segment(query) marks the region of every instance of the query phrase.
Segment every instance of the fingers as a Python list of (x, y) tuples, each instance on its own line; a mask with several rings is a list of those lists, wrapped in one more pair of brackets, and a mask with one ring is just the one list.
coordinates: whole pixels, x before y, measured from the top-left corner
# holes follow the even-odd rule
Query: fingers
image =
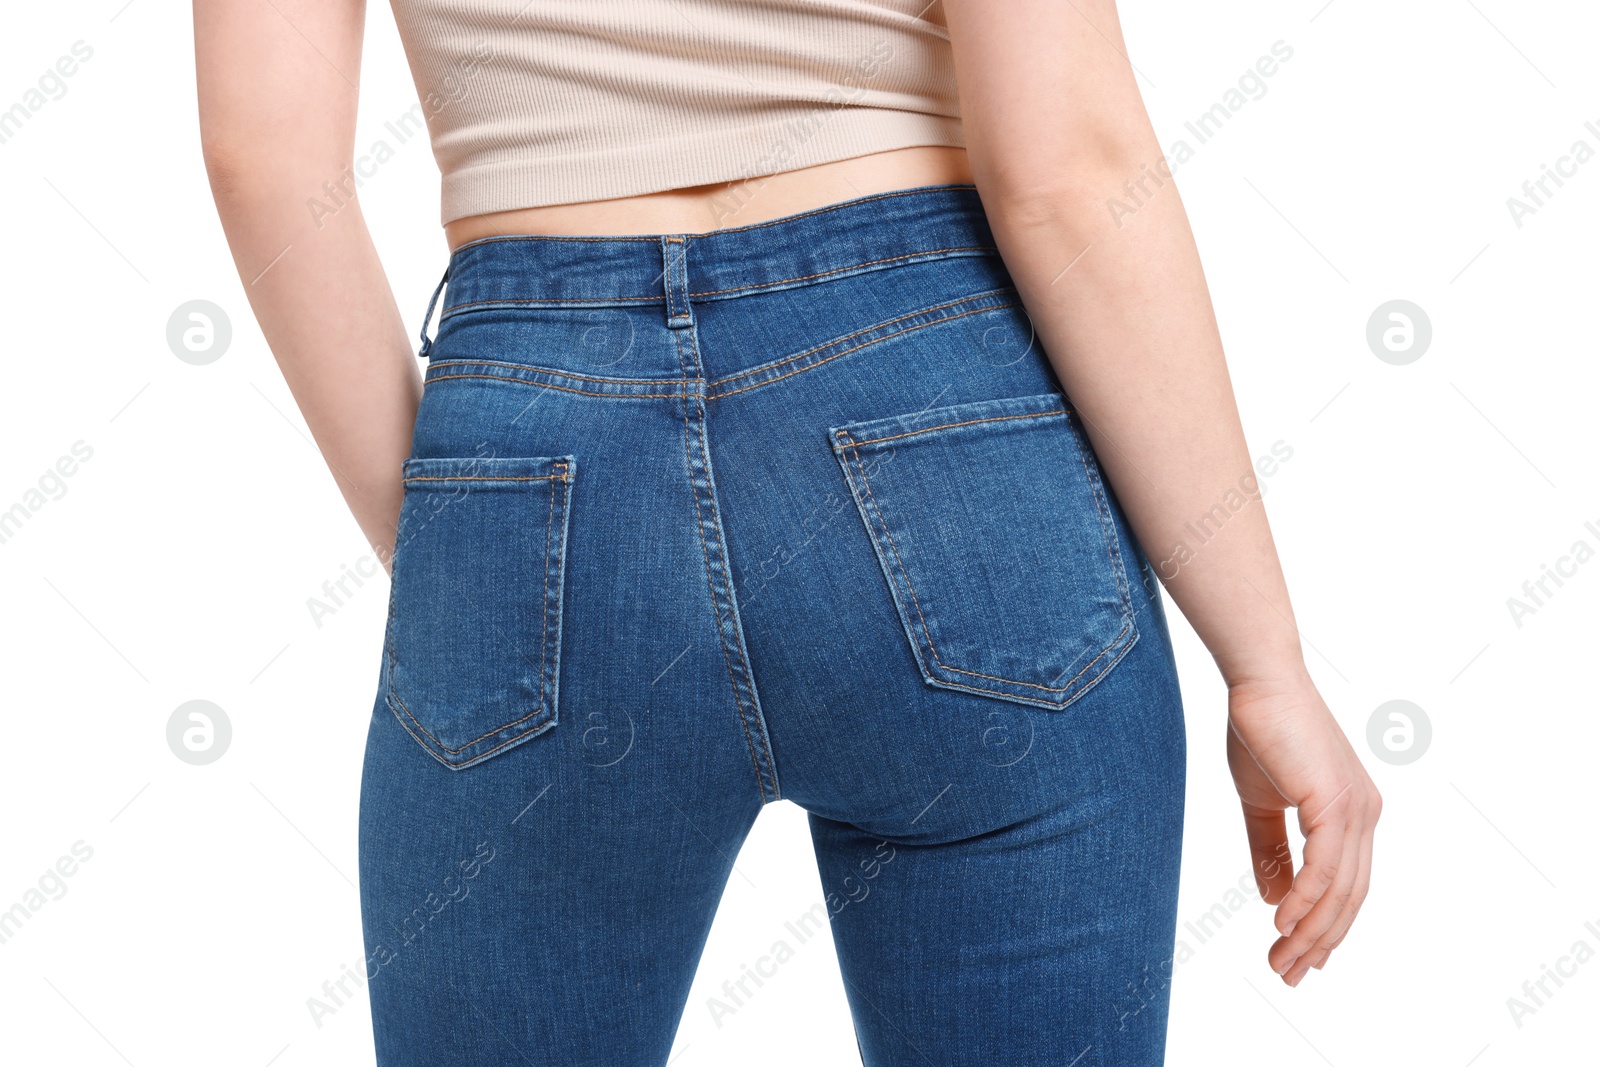
[(1265, 811), (1245, 805), (1244, 813), (1247, 837), (1252, 855), (1254, 876), (1263, 900), (1269, 904), (1278, 904), (1290, 890), (1293, 882), (1293, 865), (1288, 843), (1285, 816), (1283, 810)]
[(1312, 966), (1320, 970), (1324, 967), (1331, 953), (1344, 939), (1369, 892), (1372, 852), (1374, 833), (1370, 824), (1362, 834), (1358, 871), (1350, 899), (1331, 927), (1307, 955), (1315, 960)]
[(1310, 911), (1296, 923), (1289, 934), (1269, 951), (1269, 962), (1289, 986), (1298, 985), (1310, 967), (1324, 957), (1326, 950), (1324, 939), (1352, 898), (1355, 883), (1359, 870), (1362, 834), (1358, 825), (1347, 822), (1341, 842), (1341, 851), (1335, 877), (1316, 900)]
[[(1369, 891), (1374, 831), (1382, 800), (1369, 782), (1359, 781), (1314, 816), (1306, 840), (1306, 860), (1278, 911), (1278, 926), (1284, 937), (1269, 950), (1269, 963), (1288, 985), (1297, 985), (1311, 968), (1324, 966), (1331, 952), (1346, 936)], [(1337, 861), (1329, 862), (1335, 833), (1340, 834)]]
[(1274, 922), (1280, 934), (1287, 938), (1291, 936), (1297, 924), (1308, 915), (1326, 892), (1339, 878), (1347, 847), (1348, 810), (1352, 793), (1347, 785), (1330, 803), (1322, 805), (1321, 811), (1312, 813), (1312, 824), (1305, 826), (1305, 840), (1301, 870), (1294, 876), (1293, 886), (1278, 907)]

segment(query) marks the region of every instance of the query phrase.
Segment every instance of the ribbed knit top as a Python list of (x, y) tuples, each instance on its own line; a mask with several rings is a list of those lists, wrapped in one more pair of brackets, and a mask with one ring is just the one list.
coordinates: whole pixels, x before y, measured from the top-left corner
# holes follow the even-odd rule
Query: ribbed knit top
[(964, 145), (950, 47), (939, 0), (660, 0), (390, 0), (441, 172), (441, 224), (471, 215), (517, 208), (607, 199), (716, 182), (733, 182), (879, 151), (921, 145)]

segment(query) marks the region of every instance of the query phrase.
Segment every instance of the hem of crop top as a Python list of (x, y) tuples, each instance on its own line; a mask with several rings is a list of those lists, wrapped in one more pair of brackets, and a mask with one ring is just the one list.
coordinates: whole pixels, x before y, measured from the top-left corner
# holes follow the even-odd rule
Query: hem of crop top
[[(662, 142), (582, 155), (501, 160), (452, 171), (441, 179), (441, 226), (468, 216), (533, 207), (611, 199), (721, 182), (738, 182), (868, 154), (923, 145), (965, 147), (961, 118), (876, 108), (835, 110), (818, 126), (811, 110), (797, 109), (756, 126), (737, 130), (715, 129), (693, 138), (676, 137)], [(757, 151), (764, 166), (751, 167), (750, 158)], [(776, 155), (785, 143), (791, 147), (788, 155)]]

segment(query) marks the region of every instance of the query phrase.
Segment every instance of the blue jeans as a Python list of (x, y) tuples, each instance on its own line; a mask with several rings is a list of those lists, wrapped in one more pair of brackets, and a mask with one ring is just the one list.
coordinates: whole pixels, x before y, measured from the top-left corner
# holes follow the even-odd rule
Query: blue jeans
[[(1157, 585), (999, 257), (974, 186), (910, 188), (711, 234), (484, 238), (451, 255), (437, 337), (423, 340), (427, 376), (405, 478), (382, 668), (363, 769), (359, 885), (379, 1064), (664, 1065), (732, 862), (762, 807), (786, 799), (806, 809), (824, 890), (807, 934), (831, 928), (865, 1065), (1144, 1067), (1162, 1062), (1174, 944), (1185, 765), (1181, 699)], [(755, 990), (744, 977), (718, 993), (730, 1011)]]

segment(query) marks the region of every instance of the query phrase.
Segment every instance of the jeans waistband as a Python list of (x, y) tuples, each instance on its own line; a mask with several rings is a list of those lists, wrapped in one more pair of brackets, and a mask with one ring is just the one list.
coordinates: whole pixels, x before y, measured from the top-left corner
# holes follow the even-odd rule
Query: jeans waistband
[(612, 307), (622, 305), (662, 305), (674, 325), (687, 325), (689, 311), (673, 302), (725, 299), (753, 292), (814, 284), (844, 274), (891, 266), (921, 258), (997, 254), (982, 203), (973, 184), (925, 186), (871, 195), (760, 223), (700, 233), (614, 236), (518, 235), (488, 237), (466, 243), (453, 252), (424, 320), (422, 356), (430, 344), (426, 329), (441, 289), (446, 294), (440, 318), (487, 307)]

